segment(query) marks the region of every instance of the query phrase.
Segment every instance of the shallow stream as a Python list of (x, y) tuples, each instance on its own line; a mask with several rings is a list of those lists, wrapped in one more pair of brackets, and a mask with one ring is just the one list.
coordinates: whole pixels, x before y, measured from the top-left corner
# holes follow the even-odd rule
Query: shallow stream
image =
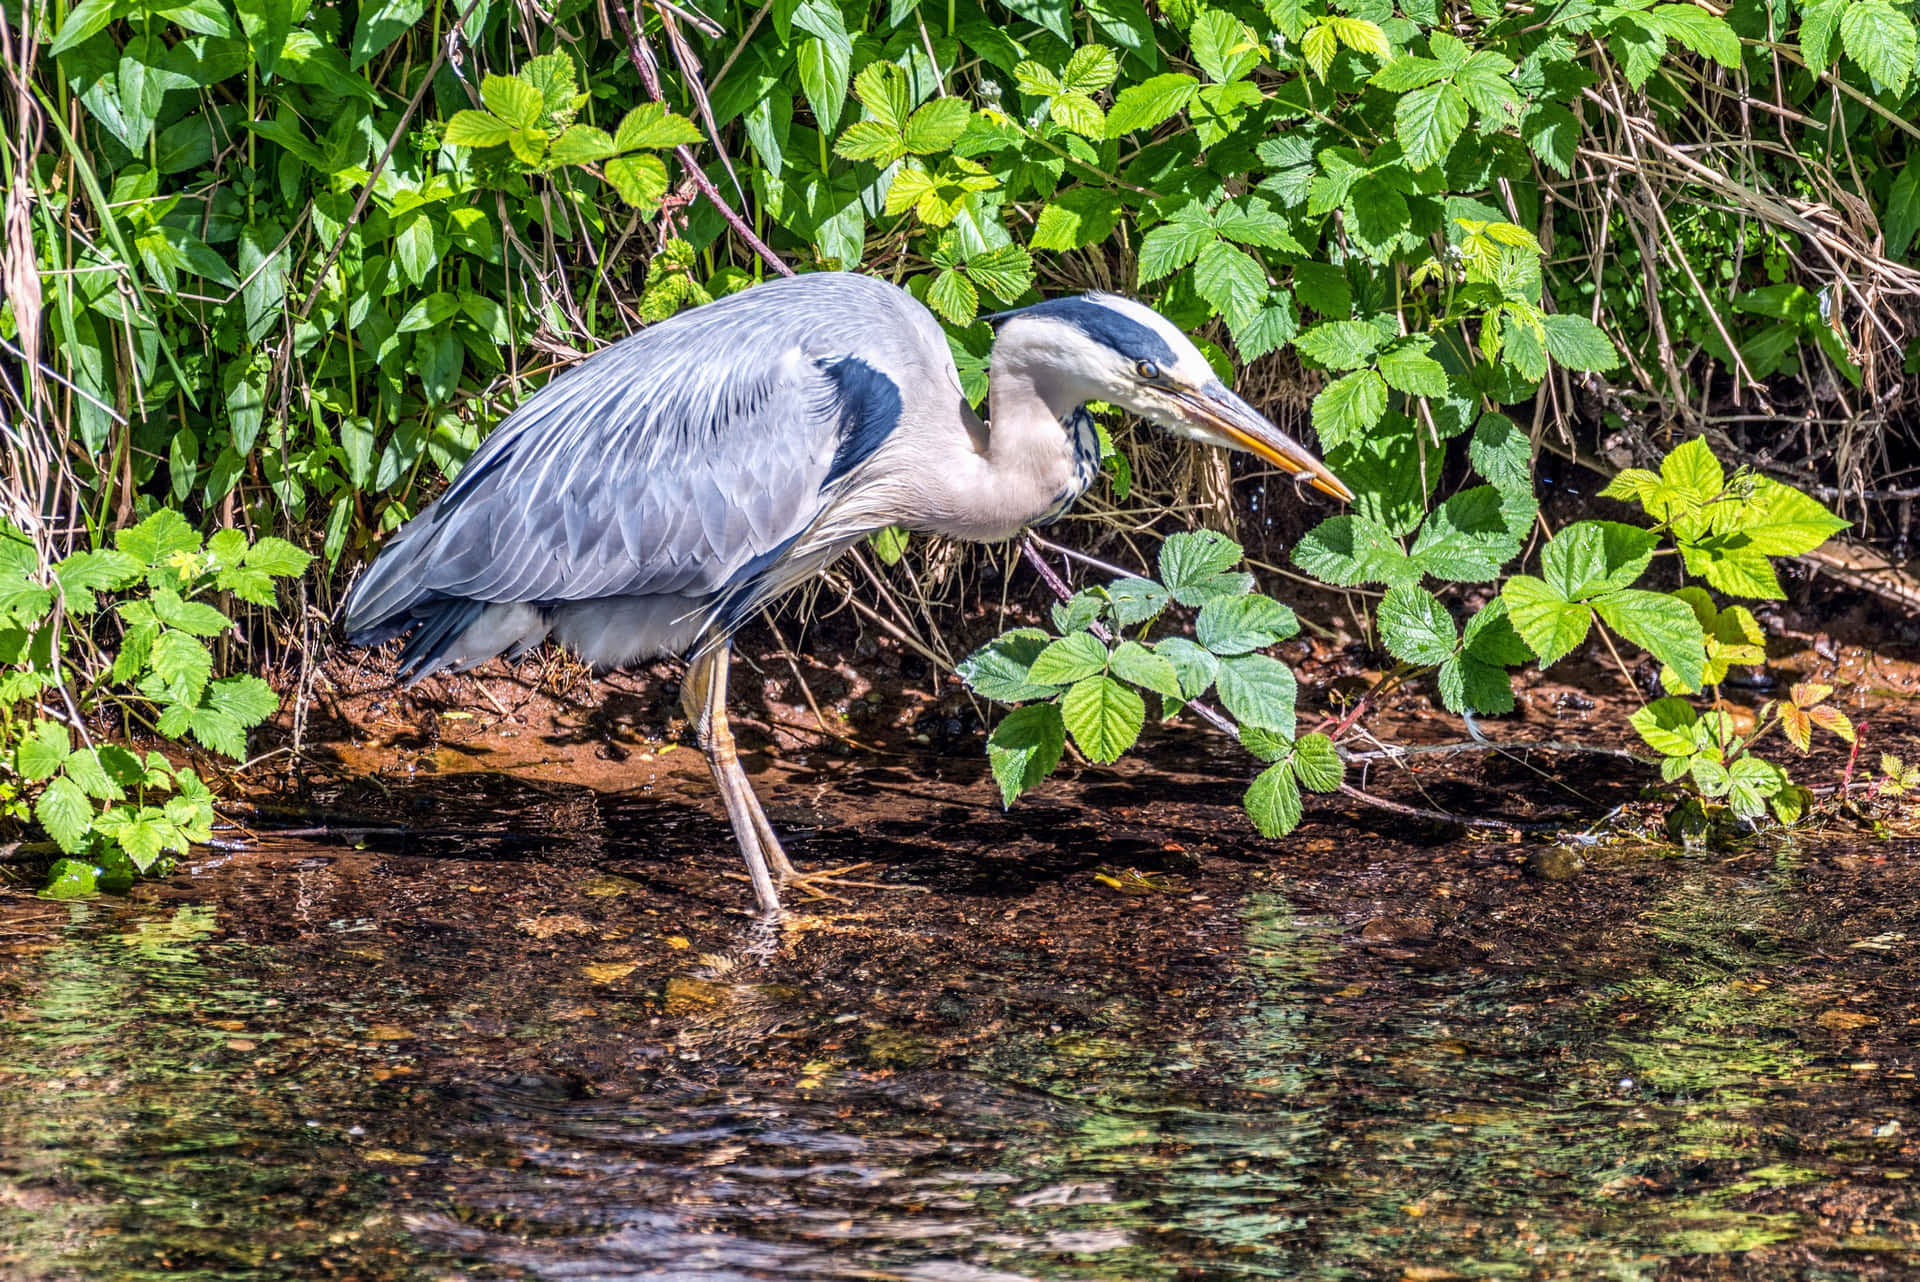
[(801, 862), (875, 861), (859, 876), (924, 892), (849, 891), (771, 936), (744, 919), (727, 836), (710, 803), (468, 774), (418, 778), (382, 801), (415, 836), (262, 840), (256, 849), (205, 856), (129, 896), (71, 904), (0, 898), (0, 1273), (18, 1279), (890, 1278), (951, 1282), (1025, 1279), (1899, 1277), (1920, 1271), (1920, 1110), (1915, 1043), (1920, 1026), (1920, 843), (1845, 829), (1703, 855), (1621, 845), (1567, 855), (1326, 806), (1283, 846), (1252, 841), (1227, 788), (1161, 760), (1153, 789), (1089, 778), (1002, 817), (975, 763), (795, 768), (771, 792)]

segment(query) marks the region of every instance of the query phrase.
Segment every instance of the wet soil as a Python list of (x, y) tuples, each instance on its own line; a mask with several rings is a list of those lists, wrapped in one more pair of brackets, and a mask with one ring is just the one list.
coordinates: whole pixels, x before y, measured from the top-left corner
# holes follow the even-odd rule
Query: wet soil
[[(1287, 842), (1259, 841), (1237, 808), (1247, 761), (1199, 730), (1169, 728), (1120, 768), (1071, 768), (1009, 813), (999, 809), (965, 699), (883, 648), (859, 668), (820, 661), (802, 670), (839, 738), (823, 736), (782, 659), (749, 652), (740, 728), (774, 820), (803, 866), (866, 864), (844, 902), (799, 900), (784, 929), (758, 927), (700, 757), (671, 740), (671, 686), (643, 675), (585, 689), (534, 671), (402, 696), (375, 674), (335, 668), (316, 683), (306, 767), (230, 807), (253, 835), (120, 897), (66, 905), (0, 893), (0, 1274), (17, 1279), (898, 1278), (919, 1280), (1551, 1277), (1892, 1278), (1920, 1274), (1920, 836), (1897, 804), (1696, 852), (1627, 837), (1572, 843), (1481, 833), (1324, 798)], [(1407, 804), (1584, 826), (1622, 805), (1630, 828), (1651, 771), (1614, 758), (1531, 752), (1426, 756), (1417, 773), (1376, 765), (1365, 786)], [(1777, 677), (1851, 675), (1850, 710), (1879, 750), (1920, 756), (1912, 667), (1812, 640), (1779, 660)], [(1605, 673), (1572, 669), (1573, 681), (1527, 687), (1517, 716), (1483, 725), (1494, 738), (1623, 744)], [(1326, 641), (1300, 649), (1316, 701), (1365, 677), (1365, 655)], [(1459, 736), (1414, 691), (1371, 723), (1404, 742)], [(1831, 748), (1800, 769), (1807, 783), (1832, 783), (1847, 757)]]

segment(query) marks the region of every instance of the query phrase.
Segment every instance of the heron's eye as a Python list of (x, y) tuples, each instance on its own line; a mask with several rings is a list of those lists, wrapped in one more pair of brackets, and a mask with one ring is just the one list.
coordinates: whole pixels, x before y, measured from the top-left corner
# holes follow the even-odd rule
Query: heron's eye
[(1136, 373), (1144, 380), (1153, 381), (1159, 378), (1160, 372), (1157, 366), (1151, 361), (1143, 360), (1136, 364)]

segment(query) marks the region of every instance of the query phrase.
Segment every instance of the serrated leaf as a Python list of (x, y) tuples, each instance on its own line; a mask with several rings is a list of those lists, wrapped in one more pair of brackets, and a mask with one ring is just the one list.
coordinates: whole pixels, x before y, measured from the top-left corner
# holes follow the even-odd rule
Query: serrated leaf
[(1386, 409), (1388, 389), (1380, 375), (1372, 369), (1362, 369), (1346, 375), (1321, 390), (1312, 402), (1311, 419), (1323, 446), (1329, 449), (1352, 440), (1378, 423)]
[(1056, 767), (1064, 751), (1065, 733), (1060, 706), (1054, 701), (1015, 709), (996, 726), (988, 742), (990, 764), (1006, 807), (1010, 807), (1017, 798), (1046, 779)]
[(615, 154), (616, 148), (613, 139), (603, 130), (587, 125), (575, 124), (554, 140), (546, 157), (550, 164), (592, 164)]
[(230, 716), (243, 727), (250, 727), (264, 722), (278, 710), (279, 700), (265, 681), (249, 674), (221, 679), (210, 684), (205, 697), (207, 705)]
[(1501, 590), (1507, 604), (1509, 617), (1515, 629), (1539, 658), (1542, 667), (1549, 666), (1585, 639), (1591, 625), (1592, 609), (1585, 604), (1567, 602), (1542, 580), (1531, 576), (1521, 575), (1510, 578)]
[(1025, 248), (1016, 244), (1007, 244), (970, 256), (964, 267), (966, 275), (1004, 301), (1012, 302), (1032, 288), (1034, 273), (1032, 259)]
[(1106, 121), (1108, 137), (1113, 138), (1138, 130), (1154, 128), (1183, 110), (1191, 102), (1199, 83), (1193, 76), (1169, 72), (1123, 88), (1117, 95)]
[(1408, 586), (1390, 590), (1379, 606), (1377, 618), (1382, 638), (1391, 652), (1403, 661), (1423, 665), (1439, 665), (1452, 656), (1460, 641), (1457, 627), (1451, 615), (1434, 595), (1423, 588)]
[(945, 269), (938, 273), (928, 288), (927, 299), (929, 305), (948, 320), (958, 325), (970, 325), (978, 312), (978, 294), (971, 282), (959, 270)]
[(1639, 19), (1693, 52), (1709, 58), (1730, 70), (1739, 70), (1741, 63), (1739, 38), (1728, 22), (1689, 2), (1657, 5), (1639, 14)]
[(193, 709), (188, 722), (194, 738), (207, 748), (238, 761), (243, 761), (246, 756), (246, 741), (245, 730), (235, 718), (220, 710), (208, 707)]
[(618, 157), (606, 161), (602, 168), (605, 178), (628, 205), (648, 212), (656, 207), (668, 189), (668, 176), (663, 162), (655, 155), (642, 153), (635, 155)]
[(971, 110), (966, 100), (956, 97), (942, 97), (928, 102), (915, 111), (906, 124), (904, 138), (906, 149), (922, 156), (945, 151), (964, 133), (971, 115)]
[(1342, 587), (1373, 583), (1390, 585), (1418, 582), (1421, 572), (1387, 530), (1361, 516), (1341, 515), (1327, 519), (1303, 537), (1294, 550), (1292, 559), (1299, 568), (1323, 582)]
[(1204, 247), (1216, 240), (1215, 230), (1203, 212), (1190, 207), (1177, 212), (1173, 217), (1148, 230), (1142, 240), (1139, 254), (1138, 277), (1142, 285), (1193, 263)]
[(1455, 713), (1469, 711), (1485, 715), (1498, 715), (1511, 712), (1515, 706), (1510, 675), (1505, 668), (1482, 660), (1471, 654), (1462, 654), (1450, 658), (1441, 664), (1436, 674), (1436, 681), (1444, 706)]
[(1459, 90), (1448, 84), (1436, 84), (1408, 92), (1399, 99), (1395, 112), (1395, 134), (1412, 168), (1422, 170), (1444, 159), (1467, 124), (1469, 112), (1467, 102)]
[(1690, 606), (1668, 594), (1624, 588), (1593, 599), (1592, 605), (1604, 622), (1616, 632), (1649, 652), (1678, 676), (1688, 690), (1698, 690), (1703, 683), (1706, 659), (1703, 634)]
[(1218, 696), (1228, 712), (1240, 723), (1274, 731), (1291, 738), (1295, 732), (1296, 677), (1284, 663), (1262, 654), (1242, 654), (1220, 659), (1214, 683)]
[(1211, 687), (1218, 673), (1218, 660), (1213, 653), (1197, 643), (1185, 637), (1168, 637), (1155, 643), (1153, 650), (1171, 664), (1179, 680), (1181, 695), (1186, 700), (1198, 699)]
[(21, 777), (30, 782), (49, 778), (59, 772), (71, 753), (71, 740), (66, 727), (54, 721), (42, 719), (34, 724), (32, 731), (18, 741), (15, 747), (15, 769)]
[[(1178, 598), (1182, 591), (1196, 586), (1237, 565), (1244, 553), (1240, 545), (1216, 531), (1175, 532), (1164, 540), (1158, 553), (1157, 563), (1161, 581)], [(1202, 602), (1183, 600), (1183, 604), (1197, 605)]]
[(1629, 722), (1649, 746), (1668, 757), (1689, 757), (1700, 747), (1694, 730), (1699, 720), (1693, 708), (1682, 699), (1667, 697), (1650, 702), (1630, 715)]
[(1195, 623), (1196, 640), (1217, 655), (1236, 655), (1267, 647), (1296, 634), (1298, 630), (1298, 620), (1290, 608), (1265, 596), (1254, 595), (1217, 597), (1202, 607)]
[(1809, 710), (1808, 715), (1814, 724), (1823, 727), (1836, 735), (1849, 744), (1856, 742), (1856, 731), (1849, 718), (1837, 708), (1830, 705), (1821, 705)]
[(1296, 351), (1332, 371), (1353, 370), (1371, 363), (1383, 342), (1382, 333), (1372, 324), (1364, 321), (1337, 320), (1322, 322), (1304, 331), (1296, 342)]
[(233, 626), (231, 620), (219, 610), (202, 602), (184, 600), (169, 588), (161, 587), (154, 590), (151, 601), (155, 616), (161, 623), (203, 637), (218, 636)]
[(1739, 516), (1738, 533), (1745, 536), (1747, 547), (1768, 556), (1797, 556), (1813, 551), (1832, 536), (1847, 528), (1849, 523), (1839, 518), (1816, 499), (1792, 487), (1763, 476), (1754, 478), (1754, 490)]
[(1035, 657), (1027, 678), (1035, 683), (1051, 685), (1067, 685), (1106, 671), (1108, 664), (1108, 650), (1104, 644), (1088, 632), (1075, 632), (1050, 643)]
[(149, 657), (150, 667), (162, 684), (167, 698), (178, 703), (196, 704), (204, 691), (211, 673), (212, 659), (204, 645), (186, 632), (168, 629), (154, 641)]
[(1323, 733), (1312, 733), (1301, 737), (1296, 743), (1292, 764), (1300, 783), (1313, 791), (1325, 793), (1336, 792), (1344, 781), (1345, 764), (1331, 739)]
[(1915, 63), (1916, 35), (1912, 18), (1884, 0), (1852, 0), (1843, 8), (1839, 21), (1839, 30), (1845, 52), (1896, 98), (1903, 96)]
[(1455, 494), (1428, 515), (1413, 543), (1412, 559), (1419, 571), (1458, 582), (1484, 582), (1496, 578), (1501, 568), (1520, 551), (1521, 543), (1514, 498), (1488, 486), (1476, 486)]
[(1379, 371), (1389, 386), (1408, 395), (1427, 397), (1445, 397), (1450, 389), (1445, 368), (1429, 354), (1432, 340), (1417, 336), (1398, 343), (1381, 355), (1378, 364)]
[(1114, 581), (1106, 590), (1115, 620), (1121, 627), (1131, 627), (1156, 617), (1165, 610), (1171, 598), (1166, 588), (1152, 580), (1135, 576)]
[(1082, 248), (1104, 241), (1118, 224), (1122, 211), (1120, 199), (1111, 193), (1093, 187), (1081, 186), (1056, 195), (1040, 212), (1030, 244), (1036, 249), (1067, 250)]
[(1303, 817), (1302, 800), (1295, 774), (1287, 762), (1271, 765), (1256, 778), (1245, 794), (1244, 805), (1250, 819), (1261, 834), (1269, 838), (1283, 837), (1298, 827)]
[(34, 813), (41, 826), (64, 852), (71, 854), (80, 851), (94, 815), (93, 804), (79, 784), (63, 776), (50, 782), (35, 803)]
[(1560, 529), (1541, 552), (1542, 576), (1562, 599), (1576, 601), (1632, 585), (1647, 568), (1660, 539), (1651, 531), (1615, 522), (1580, 521)]
[(531, 129), (539, 124), (545, 109), (544, 96), (538, 88), (516, 76), (491, 74), (482, 79), (481, 95), (488, 111), (512, 130)]
[(1115, 761), (1136, 742), (1145, 720), (1145, 706), (1140, 696), (1128, 686), (1103, 674), (1081, 679), (1069, 689), (1060, 704), (1065, 726), (1079, 748), (1090, 760), (1104, 765)]
[(1187, 697), (1182, 690), (1177, 671), (1168, 659), (1134, 641), (1125, 641), (1114, 649), (1108, 670), (1117, 678), (1156, 692), (1167, 698), (1179, 700)]
[(1083, 93), (1069, 92), (1053, 97), (1048, 108), (1050, 118), (1064, 129), (1096, 142), (1105, 138), (1107, 127), (1105, 114), (1093, 98)]
[(1545, 348), (1554, 361), (1567, 368), (1582, 371), (1608, 371), (1620, 365), (1618, 353), (1603, 331), (1586, 318), (1566, 313), (1545, 314), (1541, 319), (1545, 334)]
[(617, 151), (626, 152), (638, 149), (657, 150), (698, 143), (704, 139), (700, 129), (693, 121), (673, 113), (661, 102), (644, 103), (629, 110), (623, 118), (614, 135), (614, 146)]
[(1222, 240), (1214, 239), (1200, 249), (1192, 277), (1195, 289), (1221, 315), (1231, 321), (1243, 321), (1258, 313), (1265, 302), (1269, 287), (1264, 269), (1250, 254)]

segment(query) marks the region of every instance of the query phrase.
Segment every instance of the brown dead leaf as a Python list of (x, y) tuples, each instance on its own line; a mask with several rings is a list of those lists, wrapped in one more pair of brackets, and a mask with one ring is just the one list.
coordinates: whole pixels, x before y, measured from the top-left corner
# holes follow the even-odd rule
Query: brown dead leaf
[(519, 920), (515, 925), (519, 931), (536, 939), (544, 940), (563, 935), (575, 935), (592, 933), (595, 928), (592, 924), (575, 914), (562, 913), (558, 914), (544, 914), (537, 917)]
[(1876, 1017), (1859, 1012), (1834, 1008), (1824, 1012), (1814, 1021), (1821, 1026), (1837, 1030), (1847, 1030), (1869, 1026), (1880, 1022)]
[(583, 972), (592, 982), (605, 984), (617, 982), (632, 973), (637, 967), (637, 961), (590, 963), (583, 967)]

